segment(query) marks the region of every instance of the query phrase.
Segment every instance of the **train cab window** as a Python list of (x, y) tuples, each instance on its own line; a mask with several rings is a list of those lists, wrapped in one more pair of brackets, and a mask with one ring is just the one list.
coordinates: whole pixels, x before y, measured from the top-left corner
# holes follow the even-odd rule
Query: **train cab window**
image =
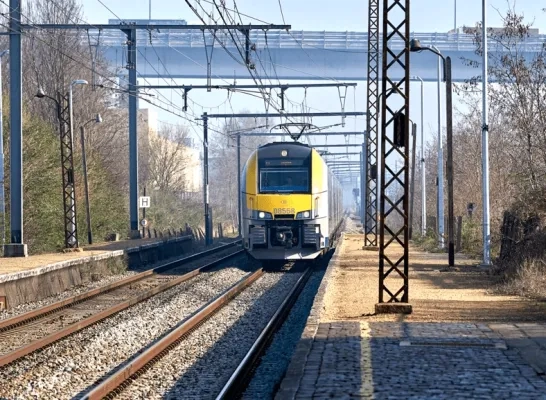
[(310, 189), (309, 180), (309, 171), (305, 168), (260, 168), (260, 193), (275, 193), (279, 192), (286, 193), (309, 193)]

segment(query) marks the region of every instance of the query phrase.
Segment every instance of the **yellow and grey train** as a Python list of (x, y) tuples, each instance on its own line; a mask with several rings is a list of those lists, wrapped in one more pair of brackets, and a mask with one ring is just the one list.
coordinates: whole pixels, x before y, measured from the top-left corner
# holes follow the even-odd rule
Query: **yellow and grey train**
[(341, 221), (343, 214), (342, 191), (341, 185), (318, 152), (307, 145), (296, 142), (275, 142), (261, 146), (251, 154), (244, 167), (241, 178), (242, 220), (242, 236), (244, 248), (254, 258), (260, 260), (313, 260), (330, 247), (332, 233)]

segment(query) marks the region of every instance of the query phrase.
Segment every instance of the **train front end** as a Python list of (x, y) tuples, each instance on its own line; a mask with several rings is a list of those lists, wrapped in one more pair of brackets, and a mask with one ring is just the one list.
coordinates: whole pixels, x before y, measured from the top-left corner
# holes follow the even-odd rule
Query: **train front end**
[(268, 144), (261, 147), (252, 154), (246, 164), (242, 174), (242, 208), (243, 226), (242, 233), (244, 246), (251, 256), (259, 260), (291, 260), (314, 259), (328, 246), (328, 178), (326, 165), (317, 152), (305, 144), (280, 142)]

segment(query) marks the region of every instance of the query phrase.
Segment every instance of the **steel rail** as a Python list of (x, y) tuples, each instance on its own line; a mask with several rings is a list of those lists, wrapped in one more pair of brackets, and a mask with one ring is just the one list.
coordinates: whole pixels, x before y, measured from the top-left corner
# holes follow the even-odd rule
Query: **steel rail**
[(227, 249), (241, 243), (241, 239), (230, 243), (201, 252), (179, 259), (168, 262), (150, 270), (140, 273), (78, 295), (70, 297), (25, 313), (0, 321), (0, 334), (17, 326), (42, 318), (52, 313), (100, 295), (124, 286), (141, 280), (155, 274), (163, 272), (177, 267), (185, 263), (190, 262), (202, 257), (208, 256)]
[(216, 266), (222, 262), (227, 260), (244, 252), (244, 250), (240, 250), (187, 273), (175, 279), (151, 289), (147, 291), (115, 305), (89, 317), (81, 320), (36, 341), (32, 342), (13, 351), (0, 356), (0, 367), (7, 365), (35, 351), (43, 348), (55, 342), (109, 317), (115, 314), (147, 299), (157, 294), (167, 290), (196, 276), (203, 272)]
[(254, 282), (264, 274), (264, 268), (259, 269), (241, 279), (241, 280), (223, 293), (203, 306), (181, 325), (173, 330), (168, 334), (141, 353), (135, 358), (131, 360), (121, 369), (86, 394), (83, 398), (91, 400), (101, 399), (113, 392), (127, 381), (138, 372), (149, 364), (165, 355), (171, 348), (179, 343), (187, 335), (234, 298), (238, 294)]
[(222, 389), (215, 400), (226, 399), (233, 399), (242, 394), (251, 378), (253, 373), (259, 362), (262, 355), (267, 348), (277, 330), (281, 327), (312, 273), (312, 268), (308, 267), (287, 295), (284, 300), (254, 343), (241, 362)]

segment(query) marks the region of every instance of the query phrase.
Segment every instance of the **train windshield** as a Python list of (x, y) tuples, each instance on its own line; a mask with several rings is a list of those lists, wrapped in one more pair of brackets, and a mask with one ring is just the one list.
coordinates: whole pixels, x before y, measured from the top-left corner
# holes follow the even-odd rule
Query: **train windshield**
[(305, 168), (288, 168), (261, 168), (260, 173), (260, 193), (309, 193), (310, 189), (309, 180), (309, 171)]

